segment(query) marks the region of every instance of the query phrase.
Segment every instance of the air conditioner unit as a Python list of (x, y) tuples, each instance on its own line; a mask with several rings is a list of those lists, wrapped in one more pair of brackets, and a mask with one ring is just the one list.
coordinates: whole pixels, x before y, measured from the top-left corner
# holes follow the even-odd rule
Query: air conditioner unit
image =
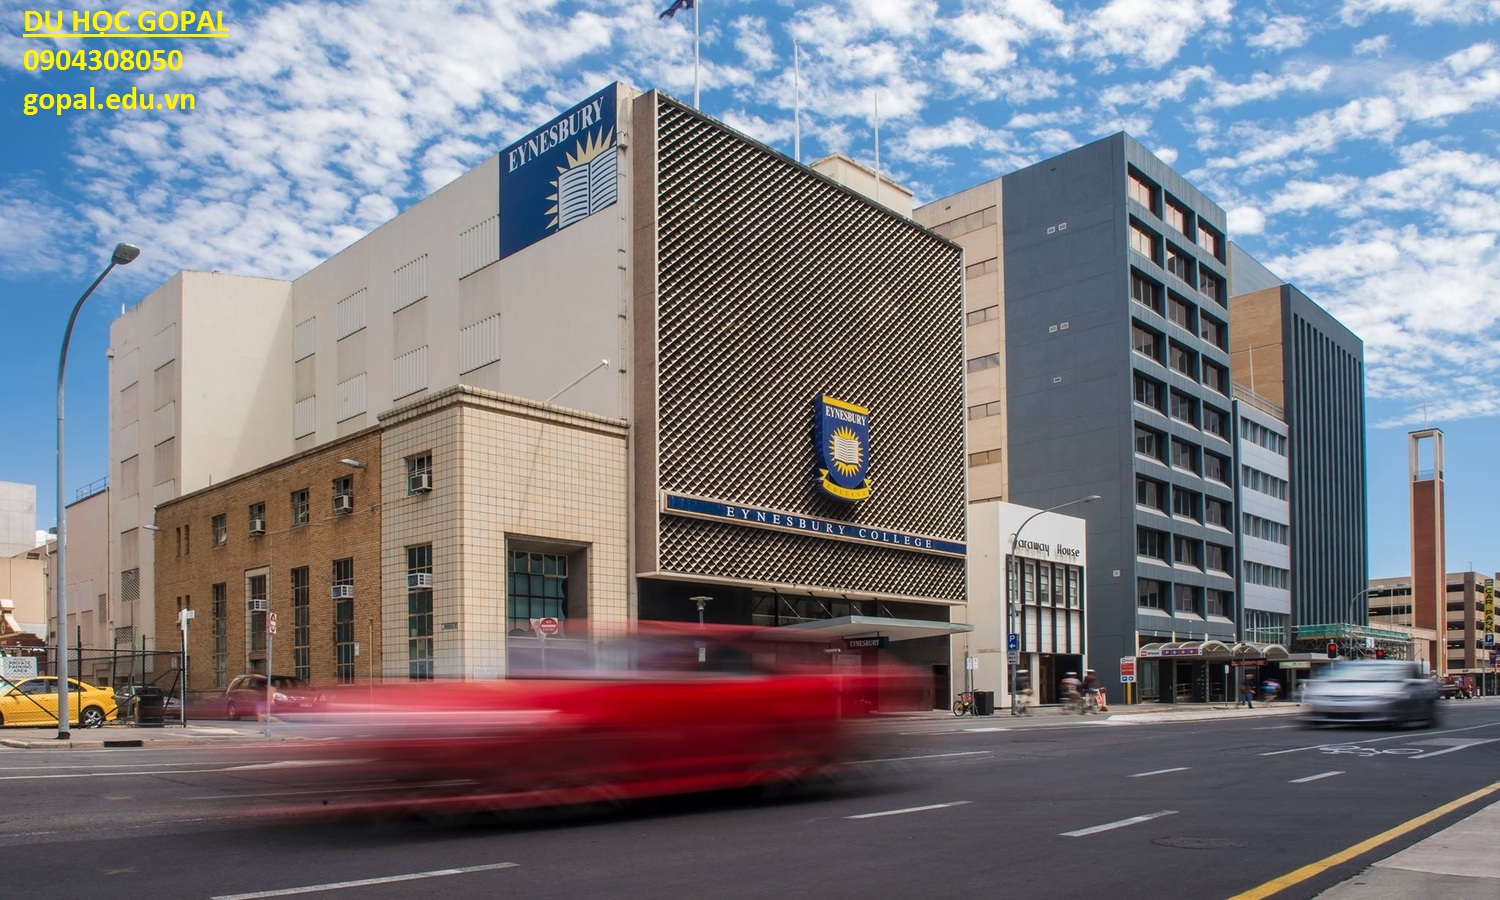
[(344, 493), (340, 493), (333, 496), (333, 509), (336, 514), (347, 514), (354, 512), (354, 499), (352, 494)]
[(249, 533), (252, 535), (264, 535), (265, 531), (265, 523), (263, 519), (251, 519), (249, 523)]
[(247, 601), (247, 607), (249, 612), (268, 612), (268, 600), (264, 599), (251, 599)]
[(331, 598), (337, 600), (342, 599), (353, 599), (354, 595), (354, 585), (343, 584), (341, 585), (332, 585)]
[(412, 589), (433, 588), (433, 577), (431, 573), (410, 573), (408, 576), (408, 588)]
[(432, 476), (431, 472), (419, 472), (409, 476), (409, 493), (425, 493), (432, 491)]

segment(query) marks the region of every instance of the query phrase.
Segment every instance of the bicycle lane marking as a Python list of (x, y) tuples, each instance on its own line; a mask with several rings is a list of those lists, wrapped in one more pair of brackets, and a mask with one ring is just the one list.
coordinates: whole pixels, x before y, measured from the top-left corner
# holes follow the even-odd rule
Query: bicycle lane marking
[(1068, 832), (1060, 833), (1060, 836), (1073, 837), (1080, 837), (1141, 823), (1170, 815), (1177, 814), (1177, 810), (1164, 810), (1142, 815), (1118, 821)]
[(1192, 767), (1176, 767), (1132, 774), (1125, 777), (1138, 778), (1189, 770)]
[(1311, 782), (1338, 775), (1345, 774), (1343, 771), (1330, 771), (1289, 781), (1288, 783), (1299, 784)]
[(917, 812), (934, 810), (966, 805), (972, 802), (967, 800), (957, 801), (907, 808), (846, 816), (847, 819), (868, 819)]
[[(1349, 746), (1346, 744), (1325, 742), (1319, 744), (1262, 753), (1258, 756), (1267, 757), (1311, 750), (1319, 750), (1326, 747)], [(1485, 723), (1480, 725), (1442, 731), (1430, 732), (1424, 736), (1424, 740), (1438, 735), (1451, 734), (1457, 734), (1480, 729), (1497, 727), (1500, 723)], [(1408, 735), (1392, 735), (1387, 737), (1370, 739), (1364, 743), (1377, 743), (1387, 741), (1410, 739)]]

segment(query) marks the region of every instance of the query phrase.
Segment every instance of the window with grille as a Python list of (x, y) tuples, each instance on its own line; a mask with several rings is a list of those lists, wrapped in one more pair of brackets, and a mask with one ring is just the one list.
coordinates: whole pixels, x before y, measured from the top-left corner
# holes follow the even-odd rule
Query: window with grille
[[(341, 684), (355, 681), (355, 655), (354, 598), (340, 591), (334, 602), (334, 625), (335, 679)], [(333, 561), (332, 584), (336, 586), (354, 586), (354, 561), (352, 557)], [(373, 646), (369, 652), (375, 652)]]
[(227, 542), (227, 514), (221, 514), (212, 517), (212, 524), (213, 542), (214, 546), (224, 546)]
[(304, 488), (291, 493), (290, 499), (291, 515), (291, 523), (294, 527), (308, 523), (310, 514), (309, 505), (309, 491)]
[(214, 688), (224, 689), (228, 685), (228, 628), (227, 583), (217, 583), (212, 586), (211, 610), (213, 622), (214, 662)]
[(291, 588), (293, 612), (293, 660), (294, 676), (306, 681), (312, 679), (311, 654), (311, 625), (309, 568), (304, 566), (291, 569)]
[(568, 616), (569, 561), (567, 555), (521, 551), (509, 551), (508, 557), (507, 611), (508, 617), (507, 630), (512, 635), (531, 633), (531, 619), (552, 616), (564, 621)]

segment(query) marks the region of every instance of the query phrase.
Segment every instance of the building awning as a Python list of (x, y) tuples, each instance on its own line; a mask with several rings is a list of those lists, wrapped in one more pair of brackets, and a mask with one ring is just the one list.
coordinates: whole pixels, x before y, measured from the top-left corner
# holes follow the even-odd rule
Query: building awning
[(1218, 661), (1237, 660), (1265, 660), (1269, 661), (1289, 659), (1290, 653), (1283, 645), (1271, 643), (1239, 642), (1228, 644), (1214, 639), (1156, 642), (1144, 645), (1138, 650), (1138, 657), (1146, 659), (1159, 658), (1194, 658)]
[(974, 626), (967, 624), (873, 616), (851, 615), (827, 619), (809, 621), (777, 627), (764, 633), (767, 639), (824, 642), (845, 638), (883, 636), (895, 641), (972, 632)]

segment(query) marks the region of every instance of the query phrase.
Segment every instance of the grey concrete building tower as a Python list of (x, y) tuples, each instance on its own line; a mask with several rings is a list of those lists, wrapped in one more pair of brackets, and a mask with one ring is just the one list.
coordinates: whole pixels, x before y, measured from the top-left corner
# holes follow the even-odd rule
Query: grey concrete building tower
[[(1341, 627), (1368, 626), (1368, 533), (1363, 341), (1295, 286), (1282, 282), (1236, 245), (1230, 245), (1232, 362), (1235, 382), (1284, 409), (1288, 432), (1289, 486), (1271, 484), (1290, 501), (1290, 574), (1293, 638), (1302, 650), (1315, 650)], [(1261, 473), (1242, 467), (1240, 476), (1264, 482)]]
[[(1002, 186), (1004, 359), (1010, 501), (1044, 509), (1095, 493), (1104, 499), (1079, 510), (1089, 523), (1087, 660), (1106, 684), (1118, 684), (1119, 662), (1145, 645), (1176, 640), (1234, 640), (1236, 626), (1235, 531), (1225, 215), (1223, 210), (1130, 136), (1120, 133), (1004, 176)], [(1142, 660), (1138, 670), (1140, 699), (1222, 696), (1215, 667), (1188, 656)]]

